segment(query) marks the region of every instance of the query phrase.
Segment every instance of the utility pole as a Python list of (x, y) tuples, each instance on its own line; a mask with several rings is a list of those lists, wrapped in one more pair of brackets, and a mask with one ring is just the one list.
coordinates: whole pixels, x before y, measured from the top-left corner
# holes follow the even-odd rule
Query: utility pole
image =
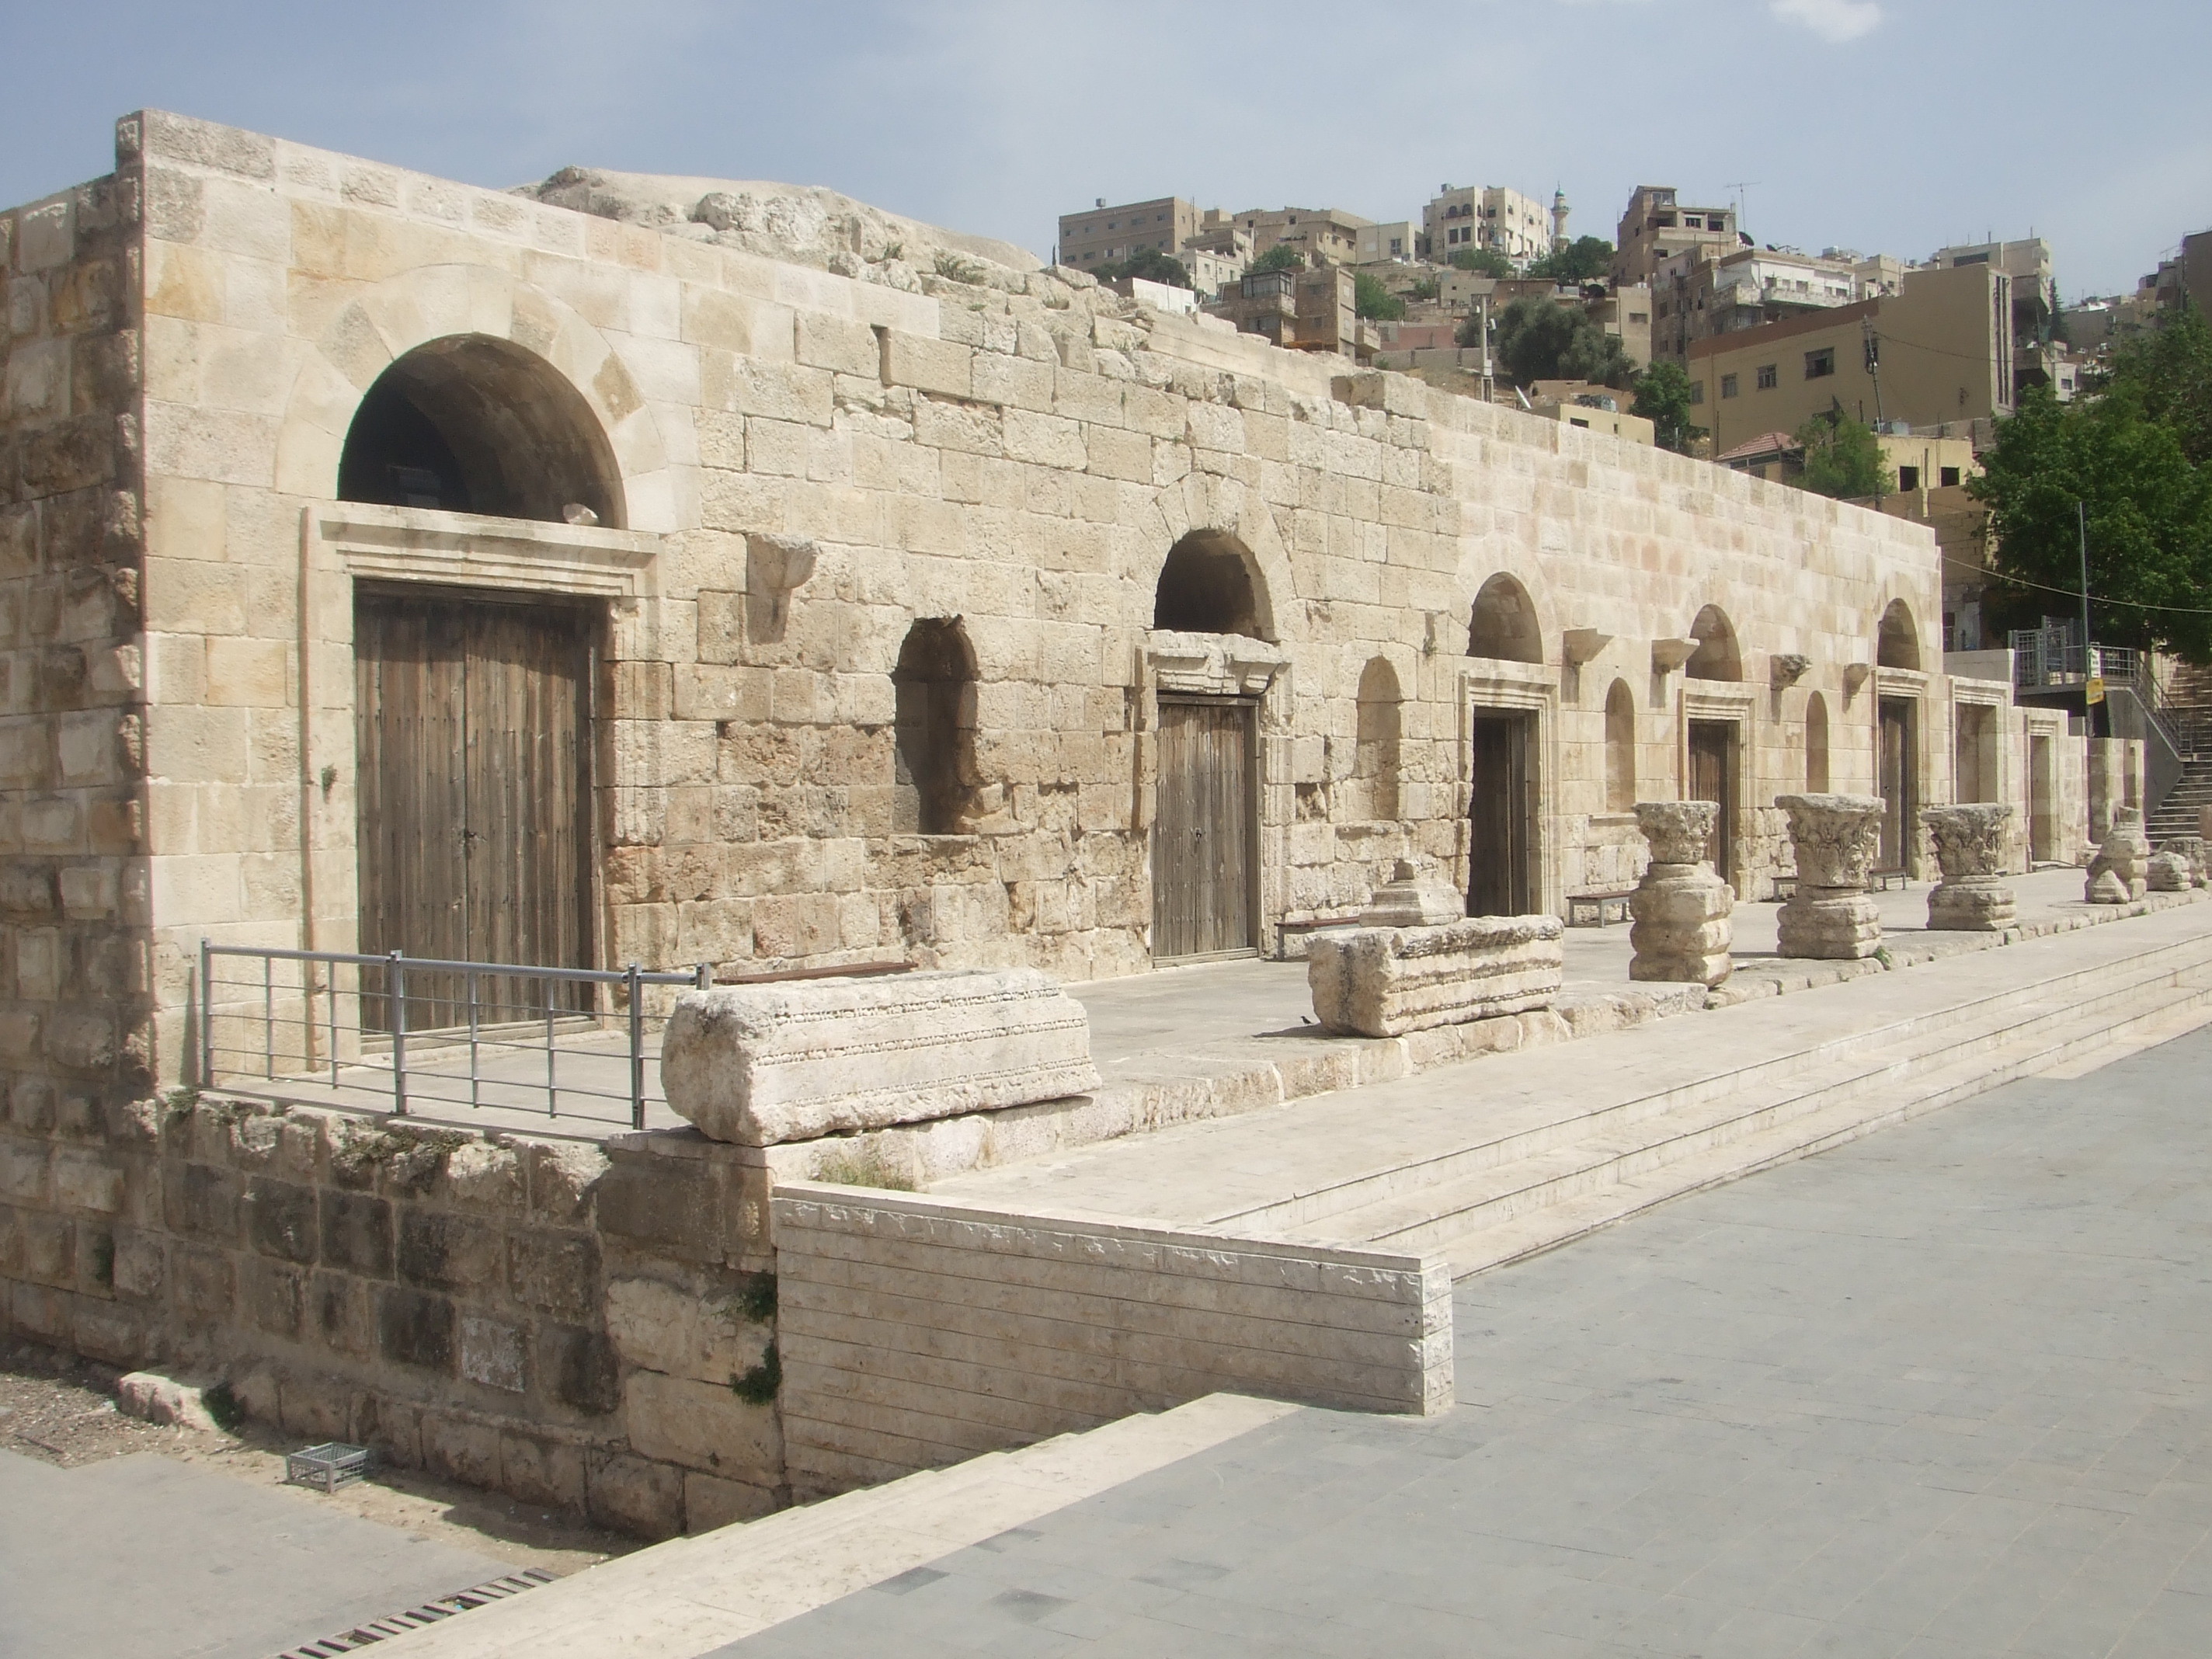
[(1875, 429), (1878, 434), (1883, 430), (1883, 419), (1879, 377), (1879, 337), (1874, 331), (1872, 318), (1863, 319), (1863, 345), (1865, 368), (1872, 381), (1875, 406)]
[(2081, 586), (2081, 625), (2085, 685), (2085, 726), (2089, 736), (2100, 735), (2097, 707), (2103, 700), (2100, 677), (2094, 672), (2095, 665), (2091, 645), (2091, 601), (2087, 550), (2086, 502), (2077, 499), (2077, 527)]

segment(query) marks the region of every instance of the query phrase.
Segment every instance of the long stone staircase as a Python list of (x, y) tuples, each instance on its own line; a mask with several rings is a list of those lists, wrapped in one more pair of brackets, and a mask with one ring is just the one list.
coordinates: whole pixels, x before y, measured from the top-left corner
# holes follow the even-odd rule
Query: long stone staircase
[(2173, 732), (2185, 765), (2181, 777), (2146, 820), (2146, 831), (2154, 846), (2170, 837), (2197, 834), (2203, 809), (2212, 806), (2212, 670), (2182, 664), (2173, 668), (2165, 688), (2165, 702), (2160, 713)]

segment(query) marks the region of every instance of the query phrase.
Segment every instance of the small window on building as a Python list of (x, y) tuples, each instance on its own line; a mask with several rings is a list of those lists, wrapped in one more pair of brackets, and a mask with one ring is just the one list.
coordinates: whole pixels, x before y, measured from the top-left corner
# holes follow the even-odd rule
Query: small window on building
[(1830, 376), (1836, 373), (1836, 358), (1833, 348), (1825, 348), (1805, 354), (1805, 378), (1808, 380)]
[(1902, 491), (1911, 491), (1918, 489), (1920, 481), (1920, 468), (1913, 465), (1901, 465), (1899, 469), (1899, 489)]
[(1756, 383), (1759, 389), (1774, 389), (1778, 385), (1778, 366), (1771, 364), (1759, 367), (1756, 372)]
[(1683, 223), (1685, 228), (1702, 228), (1704, 222), (1700, 216), (1690, 215), (1684, 217)]
[(1643, 313), (1632, 312), (1628, 314), (1628, 321), (1632, 324), (1646, 324), (1650, 320), (1648, 313)]
[(1955, 466), (1943, 466), (1939, 471), (1939, 480), (1942, 487), (1956, 487), (1961, 483), (1961, 470)]
[(1705, 386), (1701, 380), (1690, 384), (1687, 401), (1692, 405), (1701, 405), (1705, 400)]
[(1734, 374), (1727, 374), (1721, 377), (1721, 398), (1733, 398), (1739, 394), (1739, 377)]
[(1570, 417), (1569, 425), (1587, 429), (1590, 428), (1589, 420), (1578, 418)]

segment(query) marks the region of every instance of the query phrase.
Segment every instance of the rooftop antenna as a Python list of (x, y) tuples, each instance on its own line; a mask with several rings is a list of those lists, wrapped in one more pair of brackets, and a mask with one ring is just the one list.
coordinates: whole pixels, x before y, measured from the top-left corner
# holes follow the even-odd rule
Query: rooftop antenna
[(1737, 228), (1740, 234), (1742, 230), (1741, 221), (1745, 216), (1748, 189), (1764, 181), (1736, 181), (1733, 183), (1724, 183), (1724, 187), (1736, 191)]

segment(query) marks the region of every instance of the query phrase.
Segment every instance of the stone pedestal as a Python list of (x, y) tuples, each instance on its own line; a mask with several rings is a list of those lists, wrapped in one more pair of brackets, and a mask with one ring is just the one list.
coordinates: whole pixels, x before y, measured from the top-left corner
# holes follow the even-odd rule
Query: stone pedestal
[(1449, 883), (1423, 878), (1417, 866), (1408, 860), (1396, 860), (1392, 881), (1376, 889), (1358, 920), (1359, 927), (1395, 928), (1446, 925), (1466, 919), (1467, 906), (1463, 896)]
[(2194, 884), (2190, 860), (2184, 853), (2163, 848), (2152, 855), (2146, 866), (2147, 889), (2151, 891), (2185, 891)]
[(1721, 985), (1731, 975), (1733, 889), (1716, 873), (1705, 856), (1719, 812), (1716, 803), (1700, 801), (1637, 803), (1638, 825), (1652, 849), (1646, 872), (1631, 899), (1632, 980)]
[(1929, 893), (1928, 927), (1934, 931), (2002, 931), (2016, 919), (2015, 896), (2003, 877), (2003, 841), (2013, 811), (2008, 805), (1980, 802), (1924, 808), (1919, 816), (1931, 839), (1943, 878)]
[(670, 1107), (714, 1139), (763, 1146), (1087, 1094), (1100, 1084), (1091, 1051), (1086, 1012), (1049, 975), (1028, 969), (916, 973), (876, 979), (829, 980), (686, 992), (678, 999), (664, 1037), (660, 1075)]
[(2140, 808), (2119, 808), (2114, 812), (2112, 825), (2087, 870), (2085, 898), (2090, 903), (2122, 903), (2142, 898), (2148, 888), (2147, 867), (2151, 851), (2143, 827), (2143, 817)]
[(1556, 916), (1464, 918), (1443, 926), (1392, 928), (1362, 927), (1316, 937), (1309, 950), (1309, 980), (1316, 1019), (1329, 1032), (1380, 1037), (1551, 1006), (1563, 981), (1562, 923)]
[(1779, 950), (1782, 956), (1826, 959), (1854, 959), (1872, 957), (1881, 945), (1881, 929), (1878, 908), (1864, 890), (1877, 848), (1879, 823), (1886, 805), (1880, 798), (1831, 793), (1778, 795), (1775, 804), (1789, 815), (1796, 867), (1796, 892), (1778, 912)]

